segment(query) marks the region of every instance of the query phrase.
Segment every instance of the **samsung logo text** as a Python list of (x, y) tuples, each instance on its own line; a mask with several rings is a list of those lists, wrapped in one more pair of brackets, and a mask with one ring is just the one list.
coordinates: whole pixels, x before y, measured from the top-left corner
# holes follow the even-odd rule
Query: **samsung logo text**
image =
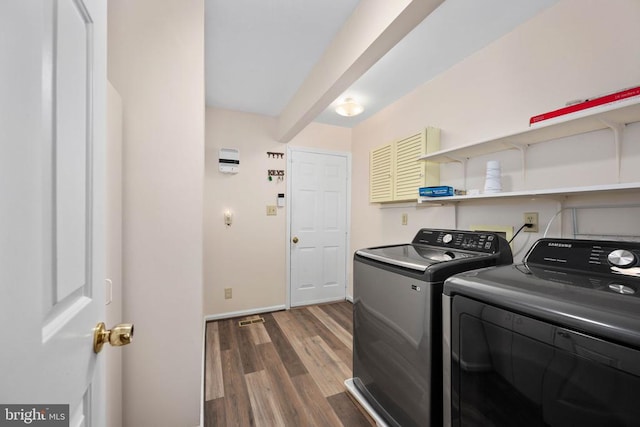
[(548, 245), (550, 247), (569, 248), (571, 248), (573, 244), (565, 243), (549, 242)]

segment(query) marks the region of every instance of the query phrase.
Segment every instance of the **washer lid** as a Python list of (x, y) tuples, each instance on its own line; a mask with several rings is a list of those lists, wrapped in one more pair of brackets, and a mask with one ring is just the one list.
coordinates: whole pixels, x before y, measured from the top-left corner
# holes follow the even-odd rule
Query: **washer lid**
[(422, 272), (426, 271), (429, 266), (439, 263), (454, 260), (479, 256), (479, 255), (456, 251), (449, 250), (445, 248), (436, 248), (424, 245), (410, 244), (390, 246), (359, 250), (355, 253), (363, 257), (389, 264)]

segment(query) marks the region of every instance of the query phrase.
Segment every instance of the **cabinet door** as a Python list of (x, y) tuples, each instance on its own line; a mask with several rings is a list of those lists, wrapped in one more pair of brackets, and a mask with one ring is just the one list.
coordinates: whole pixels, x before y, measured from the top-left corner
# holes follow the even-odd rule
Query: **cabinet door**
[[(420, 186), (440, 186), (440, 163), (432, 162), (419, 161), (423, 163), (424, 171), (424, 179)], [(424, 154), (435, 152), (440, 150), (440, 128), (429, 127), (425, 129), (426, 135), (426, 145)]]
[(397, 201), (416, 200), (418, 196), (418, 188), (424, 186), (432, 186), (439, 185), (439, 165), (417, 159), (422, 155), (439, 149), (439, 129), (435, 128), (428, 128), (423, 131), (396, 142), (394, 145), (395, 173), (393, 200)]
[(440, 168), (439, 164), (432, 162), (426, 162), (418, 159), (421, 155), (439, 150), (440, 146), (440, 129), (430, 127), (420, 132), (390, 144), (375, 149), (370, 152), (370, 186), (369, 199), (371, 203), (375, 203), (416, 200), (418, 196), (418, 188), (424, 186), (439, 186)]
[(418, 160), (418, 157), (424, 153), (426, 149), (426, 141), (424, 131), (398, 141), (394, 144), (395, 164), (395, 182), (393, 199), (397, 201), (416, 199), (418, 190), (424, 179), (424, 162)]
[(392, 143), (375, 149), (370, 152), (370, 180), (369, 178), (370, 187), (369, 195), (370, 202), (388, 202), (393, 200), (393, 174)]

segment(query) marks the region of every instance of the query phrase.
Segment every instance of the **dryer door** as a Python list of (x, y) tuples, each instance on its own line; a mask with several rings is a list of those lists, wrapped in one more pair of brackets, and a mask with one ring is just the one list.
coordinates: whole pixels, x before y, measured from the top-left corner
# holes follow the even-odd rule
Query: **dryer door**
[(637, 426), (640, 413), (637, 397), (640, 392), (640, 351), (514, 313), (480, 302), (456, 295), (451, 306), (451, 389), (452, 425), (473, 425), (564, 426), (570, 425), (591, 426)]

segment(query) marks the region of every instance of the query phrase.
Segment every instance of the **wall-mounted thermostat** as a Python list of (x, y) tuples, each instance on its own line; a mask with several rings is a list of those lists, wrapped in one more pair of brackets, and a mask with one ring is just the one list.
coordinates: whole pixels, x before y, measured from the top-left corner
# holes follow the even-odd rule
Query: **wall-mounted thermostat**
[(220, 172), (225, 173), (239, 173), (239, 150), (235, 149), (221, 148), (219, 151), (219, 168)]

